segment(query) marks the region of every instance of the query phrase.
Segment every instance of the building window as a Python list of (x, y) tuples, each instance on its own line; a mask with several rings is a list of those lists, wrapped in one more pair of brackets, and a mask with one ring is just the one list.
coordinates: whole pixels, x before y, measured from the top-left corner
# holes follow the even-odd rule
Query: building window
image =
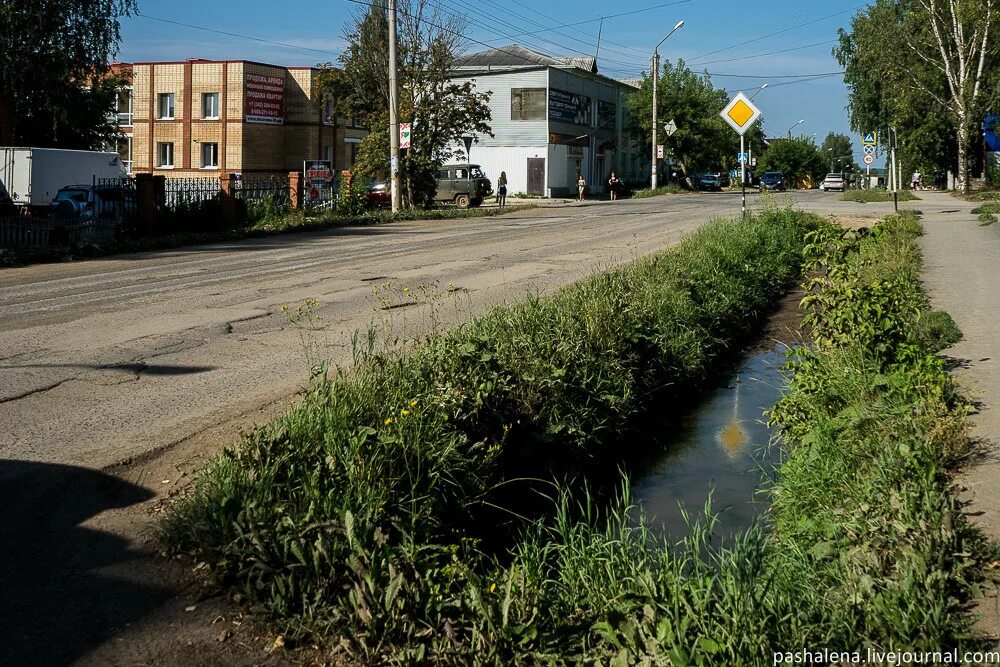
[(359, 129), (363, 129), (363, 126), (361, 118), (356, 117), (351, 119), (352, 125), (354, 128)]
[(174, 147), (173, 143), (169, 142), (159, 142), (157, 145), (157, 166), (160, 168), (173, 168)]
[(526, 121), (545, 120), (546, 102), (546, 88), (533, 88), (529, 89), (511, 89), (511, 120), (522, 120)]
[(350, 149), (350, 165), (353, 166), (356, 162), (360, 147), (360, 143), (349, 143)]
[(215, 120), (220, 117), (220, 93), (204, 93), (202, 96), (202, 118)]
[(117, 139), (116, 149), (127, 172), (131, 174), (132, 168), (132, 134), (127, 134)]
[(133, 89), (129, 86), (119, 90), (117, 96), (116, 123), (122, 127), (129, 127), (133, 125)]
[(331, 163), (332, 166), (336, 166), (333, 163), (333, 145), (325, 145), (323, 149), (323, 155), (322, 159)]
[(323, 117), (322, 119), (324, 124), (330, 126), (334, 126), (336, 123), (334, 104), (332, 98), (328, 97), (324, 99), (323, 110)]
[(201, 164), (203, 169), (217, 169), (219, 165), (219, 148), (218, 143), (201, 143)]
[(160, 93), (158, 96), (157, 110), (159, 119), (167, 120), (174, 119), (175, 105), (175, 97), (174, 93)]

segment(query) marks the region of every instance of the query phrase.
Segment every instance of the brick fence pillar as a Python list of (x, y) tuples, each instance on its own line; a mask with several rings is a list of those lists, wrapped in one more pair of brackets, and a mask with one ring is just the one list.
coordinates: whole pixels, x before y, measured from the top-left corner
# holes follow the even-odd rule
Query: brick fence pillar
[(144, 236), (151, 236), (156, 226), (157, 208), (157, 196), (153, 174), (145, 173), (138, 173), (135, 178), (136, 190), (136, 226), (139, 233)]
[(289, 195), (290, 205), (292, 209), (301, 209), (303, 202), (303, 182), (301, 172), (294, 171), (289, 173)]

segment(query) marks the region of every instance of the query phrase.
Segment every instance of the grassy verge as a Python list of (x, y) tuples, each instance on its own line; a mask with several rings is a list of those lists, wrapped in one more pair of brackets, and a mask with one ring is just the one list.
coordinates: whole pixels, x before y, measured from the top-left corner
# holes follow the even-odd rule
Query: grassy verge
[(115, 243), (102, 246), (92, 245), (75, 248), (53, 248), (41, 250), (23, 251), (0, 248), (0, 267), (48, 262), (71, 261), (115, 254), (169, 249), (202, 244), (226, 242), (291, 233), (314, 231), (342, 227), (375, 225), (398, 221), (464, 219), (488, 217), (536, 208), (532, 203), (501, 208), (472, 208), (468, 209), (444, 208), (427, 210), (413, 209), (395, 213), (378, 210), (355, 215), (343, 215), (335, 213), (307, 214), (301, 211), (268, 217), (240, 228), (198, 232), (190, 231), (173, 233), (169, 232), (153, 237), (125, 239)]
[(724, 548), (712, 542), (712, 512), (676, 545), (652, 536), (628, 505), (628, 494), (604, 515), (586, 506), (582, 520), (565, 505), (554, 521), (539, 521), (519, 547), (513, 560), (479, 581), (484, 602), (472, 625), (495, 660), (574, 660), (628, 664), (774, 664), (774, 655), (816, 646), (866, 656), (865, 649), (934, 651), (964, 644), (971, 625), (961, 606), (976, 590), (987, 547), (950, 493), (953, 469), (969, 453), (965, 408), (935, 351), (961, 336), (948, 315), (930, 310), (919, 285), (918, 225), (912, 215), (894, 216), (860, 237), (823, 229), (813, 235), (806, 253), (815, 271), (807, 301), (814, 344), (792, 356), (788, 393), (771, 412), (771, 420), (782, 428), (787, 457), (769, 494), (773, 501), (766, 533), (754, 528)]
[(675, 194), (689, 192), (676, 183), (672, 183), (658, 187), (654, 189), (650, 188), (639, 189), (632, 192), (630, 198), (635, 199), (639, 199), (653, 197), (668, 194)]
[(486, 608), (472, 597), (493, 553), (483, 545), (510, 528), (498, 526), (495, 491), (520, 488), (526, 478), (558, 479), (595, 468), (613, 468), (624, 454), (620, 434), (653, 399), (671, 401), (695, 392), (716, 361), (752, 328), (799, 275), (804, 234), (820, 222), (806, 213), (773, 210), (745, 223), (714, 222), (676, 248), (600, 274), (549, 296), (495, 309), (452, 332), (427, 338), (405, 354), (380, 353), (372, 340), (358, 346), (353, 370), (320, 376), (298, 406), (219, 456), (199, 475), (192, 496), (176, 505), (164, 528), (165, 541), (175, 550), (190, 553), (293, 636), (339, 636), (366, 661), (471, 655), (485, 641), (473, 621)]
[[(874, 189), (868, 189), (864, 190), (856, 189), (852, 189), (844, 192), (840, 195), (840, 200), (861, 203), (866, 203), (889, 202), (893, 201), (893, 194), (884, 190)], [(919, 198), (910, 191), (902, 190), (897, 193), (900, 202), (919, 200)]]

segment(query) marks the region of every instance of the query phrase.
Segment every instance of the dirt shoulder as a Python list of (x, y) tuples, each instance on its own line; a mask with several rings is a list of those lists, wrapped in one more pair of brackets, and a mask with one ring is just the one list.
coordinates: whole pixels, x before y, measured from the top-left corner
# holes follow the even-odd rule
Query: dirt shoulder
[[(942, 193), (921, 193), (925, 234), (922, 239), (925, 286), (934, 307), (948, 311), (964, 333), (963, 340), (945, 352), (954, 359), (957, 377), (976, 402), (977, 412), (972, 418), (973, 435), (982, 447), (982, 455), (960, 477), (963, 499), (968, 503), (966, 510), (992, 539), (1000, 539), (1000, 405), (1000, 341), (997, 334), (1000, 315), (1000, 226), (981, 226), (970, 211), (977, 205)], [(1000, 597), (994, 587), (976, 604), (974, 612), (981, 616), (977, 629), (990, 638), (1000, 639)]]

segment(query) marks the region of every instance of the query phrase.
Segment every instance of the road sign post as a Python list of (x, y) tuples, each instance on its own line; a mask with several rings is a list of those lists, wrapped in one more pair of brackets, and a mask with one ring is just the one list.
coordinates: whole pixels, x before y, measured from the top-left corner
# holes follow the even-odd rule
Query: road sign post
[(742, 158), (745, 152), (745, 134), (761, 115), (761, 111), (744, 93), (738, 92), (722, 111), (720, 115), (740, 136), (742, 203), (742, 215), (745, 220), (747, 211), (746, 206), (746, 161)]

